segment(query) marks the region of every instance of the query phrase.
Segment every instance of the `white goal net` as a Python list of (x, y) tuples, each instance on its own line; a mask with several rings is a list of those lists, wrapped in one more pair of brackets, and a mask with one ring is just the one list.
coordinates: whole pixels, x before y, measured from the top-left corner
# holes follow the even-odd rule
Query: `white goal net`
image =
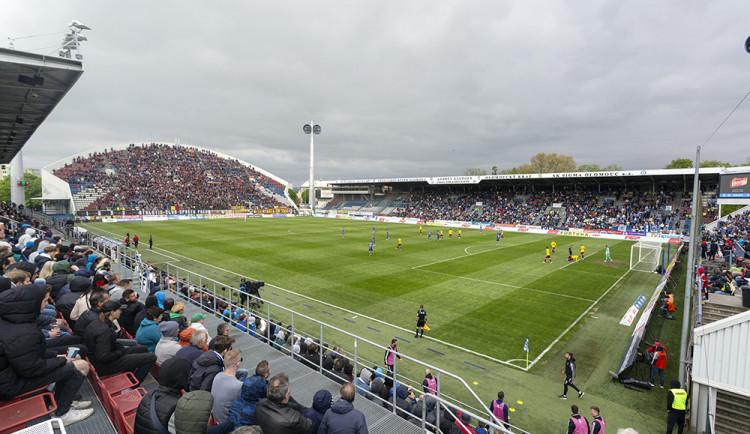
[(662, 244), (657, 242), (653, 242), (639, 241), (631, 246), (630, 265), (630, 269), (635, 271), (652, 272), (656, 271), (660, 263), (662, 250)]

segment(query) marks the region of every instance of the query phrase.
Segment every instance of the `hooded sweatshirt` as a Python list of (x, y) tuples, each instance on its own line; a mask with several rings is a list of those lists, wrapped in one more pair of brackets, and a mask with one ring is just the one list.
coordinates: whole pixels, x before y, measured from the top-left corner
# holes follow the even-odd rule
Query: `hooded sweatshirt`
[(354, 409), (353, 404), (343, 399), (338, 399), (326, 413), (320, 424), (319, 432), (328, 433), (350, 433), (367, 434), (368, 432), (364, 415), (358, 410)]
[(158, 381), (159, 387), (154, 391), (147, 394), (141, 401), (136, 411), (135, 432), (150, 434), (157, 434), (160, 432), (152, 425), (150, 414), (150, 406), (152, 395), (156, 395), (155, 402), (155, 408), (157, 417), (164, 427), (169, 429), (173, 434), (176, 431), (170, 422), (173, 422), (173, 416), (179, 397), (180, 391), (186, 387), (190, 365), (185, 359), (169, 359), (160, 367)]
[(57, 295), (61, 288), (70, 282), (74, 276), (70, 271), (70, 263), (67, 261), (54, 262), (53, 269), (53, 273), (46, 279), (46, 283), (53, 287), (51, 295), (53, 299), (57, 297)]
[(328, 390), (322, 389), (315, 393), (313, 400), (312, 407), (306, 409), (301, 415), (313, 421), (313, 430), (310, 432), (317, 433), (320, 424), (326, 412), (332, 406), (332, 395)]
[(71, 322), (71, 313), (78, 299), (82, 296), (86, 289), (91, 286), (91, 280), (84, 277), (76, 276), (70, 281), (69, 286), (70, 291), (62, 295), (56, 302), (56, 309), (62, 314), (66, 321)]
[(267, 390), (267, 383), (265, 379), (259, 376), (253, 376), (246, 379), (243, 384), (240, 394), (230, 406), (228, 417), (228, 421), (232, 422), (237, 426), (252, 425), (254, 421), (255, 411), (257, 405), (260, 400), (266, 396)]
[(156, 346), (162, 337), (162, 333), (158, 329), (158, 323), (149, 319), (143, 319), (136, 333), (136, 341), (138, 344), (146, 346), (148, 348), (148, 352), (153, 353)]

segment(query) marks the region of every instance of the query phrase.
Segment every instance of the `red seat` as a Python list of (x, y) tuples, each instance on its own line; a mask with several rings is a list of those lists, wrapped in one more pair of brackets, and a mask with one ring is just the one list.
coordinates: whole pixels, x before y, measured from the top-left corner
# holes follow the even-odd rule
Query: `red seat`
[(145, 396), (147, 392), (144, 388), (139, 388), (117, 395), (109, 395), (113, 406), (116, 404), (122, 414), (128, 414), (134, 411), (140, 403), (143, 396)]
[(113, 424), (116, 428), (120, 434), (132, 434), (134, 431), (134, 425), (136, 414), (134, 410), (126, 414), (120, 408), (117, 401), (112, 400), (110, 403), (112, 407), (114, 419)]
[(27, 423), (33, 420), (47, 415), (56, 410), (57, 406), (53, 394), (49, 392), (45, 392), (40, 394), (3, 404), (0, 408), (0, 434), (11, 433), (24, 428)]

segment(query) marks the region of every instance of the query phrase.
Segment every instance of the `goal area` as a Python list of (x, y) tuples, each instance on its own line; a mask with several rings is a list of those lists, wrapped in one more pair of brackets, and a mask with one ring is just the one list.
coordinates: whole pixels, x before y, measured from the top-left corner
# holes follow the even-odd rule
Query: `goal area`
[(649, 272), (653, 272), (658, 269), (662, 251), (662, 244), (658, 242), (639, 241), (631, 246), (630, 265), (630, 269), (636, 271)]

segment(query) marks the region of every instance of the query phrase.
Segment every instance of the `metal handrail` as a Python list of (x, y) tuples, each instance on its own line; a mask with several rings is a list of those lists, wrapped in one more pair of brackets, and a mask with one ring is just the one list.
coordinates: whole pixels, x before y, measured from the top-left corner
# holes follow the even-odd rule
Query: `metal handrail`
[[(438, 422), (442, 404), (444, 408), (459, 407), (456, 403), (460, 404), (461, 411), (487, 424), (498, 432), (511, 433), (502, 423), (497, 423), (490, 410), (467, 383), (464, 379), (459, 376), (402, 353), (396, 352), (400, 357), (430, 369), (436, 374), (437, 388), (437, 395), (431, 395), (438, 400), (436, 410)], [(121, 242), (88, 232), (82, 235), (88, 241), (89, 246), (102, 253), (109, 256), (121, 265), (133, 271), (142, 279), (143, 275), (142, 271), (146, 268), (137, 250), (124, 246)], [(236, 307), (241, 306), (233, 301), (235, 291), (239, 295), (241, 291), (218, 281), (167, 262), (161, 269), (170, 277), (174, 277), (177, 283), (183, 281), (192, 284), (191, 277), (200, 279), (197, 287), (202, 299), (204, 292), (212, 295), (214, 299), (213, 306), (207, 307), (200, 304), (201, 308), (223, 316), (222, 312), (217, 312), (215, 300), (223, 297), (215, 291), (217, 286), (229, 289), (228, 305)], [(295, 317), (307, 320), (320, 325), (320, 343), (324, 343), (324, 327), (354, 339), (354, 372), (357, 372), (357, 366), (360, 359), (357, 353), (358, 343), (364, 343), (384, 351), (386, 347), (324, 322), (267, 300), (262, 301), (267, 304), (266, 319), (270, 327), (272, 319), (270, 313), (271, 305), (291, 315), (292, 337), (295, 333), (294, 322)], [(459, 382), (480, 405), (478, 410), (471, 406), (448, 396), (444, 397), (440, 391), (441, 375)], [(395, 388), (394, 386), (393, 402), (389, 402), (395, 415), (397, 411)], [(397, 362), (395, 359), (393, 377), (395, 387), (398, 376)], [(527, 433), (526, 431), (511, 425), (515, 432)], [(318, 368), (322, 373), (322, 351)], [(214, 284), (212, 290), (203, 287), (210, 283)], [(482, 412), (490, 417), (488, 418), (477, 415)], [(423, 430), (426, 422), (423, 417)], [(455, 403), (451, 403), (447, 398), (452, 399)], [(252, 295), (248, 294), (249, 299), (253, 299)], [(401, 377), (410, 380), (402, 375)], [(182, 270), (183, 274), (178, 273)], [(159, 278), (163, 277), (160, 273)]]

